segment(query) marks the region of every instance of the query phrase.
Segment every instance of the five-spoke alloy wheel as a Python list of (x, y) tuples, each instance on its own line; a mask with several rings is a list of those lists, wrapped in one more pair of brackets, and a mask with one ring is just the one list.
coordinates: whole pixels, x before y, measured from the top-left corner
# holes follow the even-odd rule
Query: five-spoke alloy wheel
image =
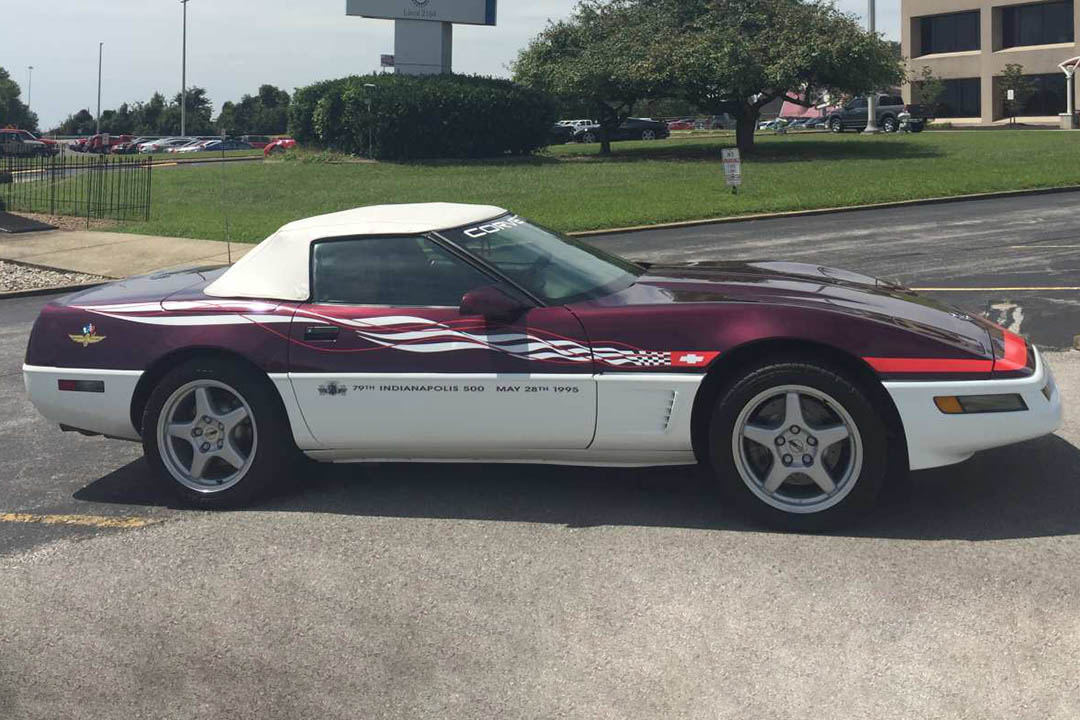
[(841, 501), (853, 487), (861, 469), (862, 445), (858, 429), (848, 412), (834, 399), (825, 393), (807, 386), (789, 385), (764, 390), (745, 405), (736, 422), (732, 436), (733, 454), (737, 460), (736, 468), (747, 487), (764, 502), (783, 511), (793, 513), (809, 513), (821, 511)]
[(737, 373), (728, 388), (719, 394), (709, 429), (709, 456), (720, 485), (746, 510), (769, 524), (797, 530), (818, 530), (850, 520), (867, 510), (879, 491), (888, 468), (889, 428), (863, 381), (850, 373), (826, 368), (826, 364), (809, 359), (763, 363)]
[(189, 504), (207, 507), (223, 507), (248, 502), (267, 489), (280, 477), (294, 468), (298, 453), (281, 402), (268, 378), (258, 371), (239, 362), (216, 357), (193, 359), (174, 368), (163, 376), (151, 392), (144, 411), (142, 429), (144, 450), (149, 461), (158, 468), (160, 477)]
[(158, 443), (165, 468), (178, 482), (196, 492), (213, 492), (225, 490), (241, 480), (253, 461), (258, 445), (257, 429), (250, 406), (235, 390), (216, 380), (205, 379), (193, 381), (177, 389), (167, 401), (158, 421)]

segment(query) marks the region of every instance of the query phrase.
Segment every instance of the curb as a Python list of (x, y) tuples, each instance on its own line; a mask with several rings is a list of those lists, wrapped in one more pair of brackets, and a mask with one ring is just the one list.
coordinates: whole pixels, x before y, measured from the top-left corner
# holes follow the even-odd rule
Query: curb
[(112, 281), (79, 284), (18, 291), (0, 292), (0, 301), (13, 299), (49, 295), (74, 292), (81, 290), (100, 286)]
[(565, 234), (574, 237), (592, 237), (611, 234), (644, 232), (655, 230), (676, 229), (750, 221), (789, 218), (827, 214), (838, 214), (877, 209), (899, 208), (1011, 197), (1033, 196), (1074, 192), (1080, 192), (1080, 185), (1045, 188), (999, 191), (952, 196), (886, 202), (863, 205), (788, 211), (734, 216), (605, 229), (570, 232)]

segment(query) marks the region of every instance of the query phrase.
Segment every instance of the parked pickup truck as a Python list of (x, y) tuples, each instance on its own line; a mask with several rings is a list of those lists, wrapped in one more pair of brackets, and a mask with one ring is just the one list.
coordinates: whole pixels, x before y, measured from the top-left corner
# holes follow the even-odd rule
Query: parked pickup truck
[(52, 154), (48, 145), (38, 140), (31, 140), (25, 139), (19, 130), (11, 130), (5, 129), (0, 131), (0, 156), (44, 156)]
[[(908, 120), (904, 129), (914, 132), (919, 132), (934, 118), (926, 107), (919, 105), (906, 105), (901, 97), (881, 94), (877, 96), (876, 115), (877, 126), (886, 132), (895, 132), (901, 129), (901, 119)], [(841, 108), (830, 113), (826, 119), (826, 125), (834, 134), (849, 130), (861, 130), (866, 127), (868, 115), (867, 108), (867, 98), (861, 97), (849, 102)], [(906, 114), (905, 118), (900, 117)]]

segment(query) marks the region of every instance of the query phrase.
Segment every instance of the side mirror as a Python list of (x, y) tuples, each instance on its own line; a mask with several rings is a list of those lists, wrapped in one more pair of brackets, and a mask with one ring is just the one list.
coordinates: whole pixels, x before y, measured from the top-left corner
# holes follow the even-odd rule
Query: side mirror
[(474, 289), (466, 293), (463, 297), (460, 304), (460, 312), (462, 316), (479, 315), (488, 320), (500, 322), (509, 322), (516, 319), (529, 309), (529, 306), (512, 297), (495, 285), (490, 285)]

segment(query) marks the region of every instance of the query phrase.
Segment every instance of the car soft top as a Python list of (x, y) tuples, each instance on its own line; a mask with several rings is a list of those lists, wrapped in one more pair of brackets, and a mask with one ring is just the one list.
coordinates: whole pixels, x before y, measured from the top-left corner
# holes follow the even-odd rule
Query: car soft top
[(424, 203), (369, 206), (300, 220), (286, 225), (266, 239), (206, 288), (205, 294), (218, 297), (236, 297), (300, 301), (309, 299), (309, 267), (310, 245), (317, 240), (336, 237), (361, 236), (414, 235), (449, 229), (494, 218), (507, 213), (504, 209), (492, 206), (446, 203)]

